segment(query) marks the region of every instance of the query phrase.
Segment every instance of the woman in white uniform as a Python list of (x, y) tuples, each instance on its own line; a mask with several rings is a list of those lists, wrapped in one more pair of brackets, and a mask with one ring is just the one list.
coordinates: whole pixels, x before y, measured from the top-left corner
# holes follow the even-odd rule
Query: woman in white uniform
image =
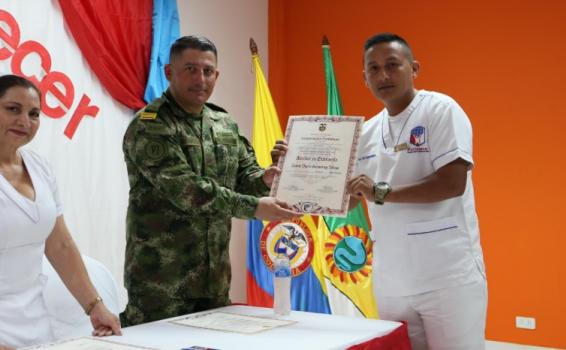
[(101, 336), (121, 333), (119, 320), (103, 304), (89, 278), (78, 250), (64, 222), (55, 178), (47, 163), (35, 153), (20, 147), (32, 141), (40, 124), (41, 93), (34, 84), (23, 78), (12, 75), (0, 76), (0, 350), (43, 343), (54, 340), (42, 292), (47, 278), (42, 274), (42, 256), (45, 254), (68, 288), (90, 317), (94, 329), (92, 335)]

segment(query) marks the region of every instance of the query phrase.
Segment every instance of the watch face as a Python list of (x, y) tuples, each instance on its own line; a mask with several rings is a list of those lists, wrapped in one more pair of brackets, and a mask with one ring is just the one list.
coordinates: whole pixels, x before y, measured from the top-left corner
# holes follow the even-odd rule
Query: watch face
[(391, 188), (387, 183), (383, 182), (378, 182), (374, 187), (374, 189), (375, 203), (379, 204), (383, 204), (385, 196), (391, 191)]
[(387, 183), (383, 183), (381, 182), (377, 184), (377, 188), (379, 192), (385, 193), (389, 192), (390, 188), (390, 187)]

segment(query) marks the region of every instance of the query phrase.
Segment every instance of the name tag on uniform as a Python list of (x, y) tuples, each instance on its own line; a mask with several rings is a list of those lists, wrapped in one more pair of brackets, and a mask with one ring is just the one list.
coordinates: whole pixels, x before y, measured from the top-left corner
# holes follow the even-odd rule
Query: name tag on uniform
[(394, 151), (397, 152), (402, 151), (407, 149), (408, 147), (407, 143), (403, 143), (403, 144), (396, 145), (394, 148)]
[(232, 133), (233, 132), (225, 132), (219, 131), (221, 132), (217, 132), (217, 137), (218, 141), (222, 144), (229, 145), (236, 145), (237, 143), (237, 141), (235, 137)]

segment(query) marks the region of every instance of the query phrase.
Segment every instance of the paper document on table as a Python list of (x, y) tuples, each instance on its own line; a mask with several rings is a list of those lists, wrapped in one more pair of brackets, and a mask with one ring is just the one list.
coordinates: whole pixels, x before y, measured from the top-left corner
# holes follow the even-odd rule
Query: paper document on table
[(251, 334), (269, 330), (274, 328), (288, 325), (296, 323), (296, 321), (277, 319), (220, 312), (212, 312), (186, 316), (182, 318), (170, 321), (171, 323), (186, 326), (238, 333)]
[(73, 339), (60, 342), (24, 348), (20, 350), (38, 350), (42, 349), (57, 350), (143, 350), (158, 350), (153, 348), (143, 347), (120, 343), (104, 339), (87, 337)]

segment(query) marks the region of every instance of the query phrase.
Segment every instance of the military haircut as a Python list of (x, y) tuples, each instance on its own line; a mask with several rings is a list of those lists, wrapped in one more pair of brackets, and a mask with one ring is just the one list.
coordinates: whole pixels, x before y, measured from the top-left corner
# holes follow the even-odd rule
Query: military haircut
[(409, 61), (413, 61), (414, 57), (412, 50), (408, 43), (405, 39), (398, 35), (393, 33), (385, 32), (384, 33), (380, 33), (373, 36), (368, 39), (367, 40), (364, 45), (364, 53), (363, 57), (365, 57), (365, 53), (372, 47), (382, 43), (386, 43), (397, 42), (402, 45), (405, 50), (407, 57)]
[(181, 37), (176, 40), (171, 47), (170, 52), (170, 59), (177, 56), (181, 55), (182, 52), (187, 49), (194, 49), (199, 50), (204, 52), (208, 51), (212, 52), (217, 60), (218, 59), (216, 46), (207, 38), (202, 36), (191, 35)]

